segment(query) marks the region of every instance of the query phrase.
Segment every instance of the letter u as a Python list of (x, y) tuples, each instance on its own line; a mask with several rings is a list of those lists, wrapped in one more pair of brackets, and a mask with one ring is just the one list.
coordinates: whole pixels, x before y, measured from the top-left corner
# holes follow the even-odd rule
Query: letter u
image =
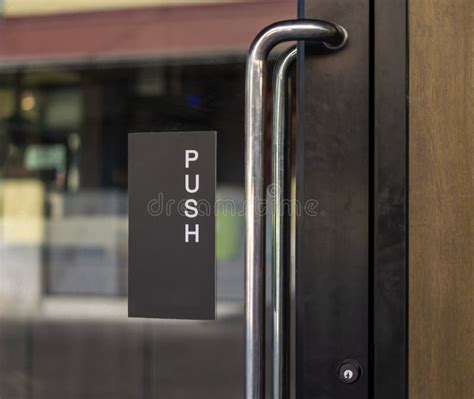
[(188, 193), (196, 193), (199, 189), (199, 174), (195, 175), (195, 177), (194, 188), (190, 188), (189, 180), (189, 176), (187, 173), (185, 176), (185, 188)]

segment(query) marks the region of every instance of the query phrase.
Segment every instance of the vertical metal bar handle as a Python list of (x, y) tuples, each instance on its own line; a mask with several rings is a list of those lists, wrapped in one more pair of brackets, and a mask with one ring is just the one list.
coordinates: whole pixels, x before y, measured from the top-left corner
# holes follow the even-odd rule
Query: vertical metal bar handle
[(264, 172), (263, 165), (265, 105), (265, 86), (268, 54), (275, 45), (284, 41), (307, 40), (321, 41), (329, 48), (337, 48), (348, 38), (344, 28), (330, 22), (315, 20), (294, 20), (279, 22), (269, 26), (259, 33), (252, 43), (248, 54), (246, 75), (245, 126), (246, 152), (245, 160), (246, 194), (246, 275), (245, 279), (246, 323), (245, 335), (246, 347), (245, 361), (246, 373), (245, 399), (264, 399), (265, 365), (264, 357), (265, 337), (265, 267), (264, 248), (265, 232), (264, 228), (265, 214)]
[(287, 182), (285, 180), (285, 134), (287, 130), (288, 120), (292, 115), (286, 115), (287, 107), (289, 70), (296, 58), (297, 52), (297, 46), (291, 46), (280, 55), (274, 68), (273, 79), (272, 158), (272, 174), (273, 222), (272, 256), (273, 270), (273, 332), (272, 351), (273, 355), (272, 362), (273, 366), (272, 381), (272, 399), (285, 399), (286, 376), (284, 371), (288, 369), (285, 361), (288, 348), (288, 339), (285, 326), (289, 323), (286, 319), (286, 300), (288, 296), (286, 290), (288, 278), (285, 262), (287, 258), (285, 252), (285, 213), (284, 202)]

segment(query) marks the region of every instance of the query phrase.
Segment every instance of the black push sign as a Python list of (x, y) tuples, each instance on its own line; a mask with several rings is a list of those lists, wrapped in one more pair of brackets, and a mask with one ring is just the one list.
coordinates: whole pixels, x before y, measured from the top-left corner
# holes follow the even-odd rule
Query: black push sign
[(135, 133), (129, 135), (128, 173), (129, 191), (129, 267), (128, 312), (131, 317), (190, 319), (215, 319), (215, 195), (216, 173), (215, 169), (216, 149), (216, 132), (167, 132), (163, 133)]

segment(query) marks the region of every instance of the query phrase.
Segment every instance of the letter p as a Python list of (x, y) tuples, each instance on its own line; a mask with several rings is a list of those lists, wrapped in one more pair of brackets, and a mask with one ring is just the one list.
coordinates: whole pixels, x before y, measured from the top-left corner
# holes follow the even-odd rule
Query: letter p
[(189, 168), (189, 163), (192, 161), (196, 161), (198, 158), (198, 151), (194, 150), (186, 150), (185, 153), (185, 168)]

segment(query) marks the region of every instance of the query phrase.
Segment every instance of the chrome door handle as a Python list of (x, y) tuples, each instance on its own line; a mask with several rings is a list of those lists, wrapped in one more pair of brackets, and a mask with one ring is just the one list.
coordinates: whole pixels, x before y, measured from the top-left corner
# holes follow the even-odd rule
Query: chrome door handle
[(273, 201), (272, 250), (273, 281), (272, 285), (273, 295), (273, 322), (272, 363), (273, 367), (272, 380), (272, 399), (281, 399), (285, 398), (285, 376), (284, 372), (286, 347), (285, 327), (288, 321), (285, 317), (285, 301), (288, 296), (285, 288), (288, 277), (287, 273), (285, 250), (284, 225), (285, 221), (284, 204), (286, 188), (285, 175), (285, 138), (288, 124), (287, 107), (289, 72), (297, 54), (297, 46), (291, 46), (281, 54), (275, 65), (273, 75), (273, 106), (272, 129), (272, 174), (271, 193)]
[(264, 242), (265, 238), (264, 219), (264, 204), (265, 198), (263, 164), (264, 134), (265, 86), (268, 54), (275, 45), (285, 41), (310, 40), (323, 42), (330, 49), (337, 49), (343, 46), (347, 39), (347, 33), (343, 27), (329, 22), (316, 20), (294, 20), (275, 23), (261, 31), (254, 40), (249, 50), (246, 71), (245, 127), (246, 151), (245, 161), (246, 191), (246, 275), (245, 279), (246, 327), (245, 331), (246, 351), (245, 370), (246, 376), (245, 391), (246, 399), (264, 399), (265, 367), (264, 351), (265, 345), (265, 288)]

